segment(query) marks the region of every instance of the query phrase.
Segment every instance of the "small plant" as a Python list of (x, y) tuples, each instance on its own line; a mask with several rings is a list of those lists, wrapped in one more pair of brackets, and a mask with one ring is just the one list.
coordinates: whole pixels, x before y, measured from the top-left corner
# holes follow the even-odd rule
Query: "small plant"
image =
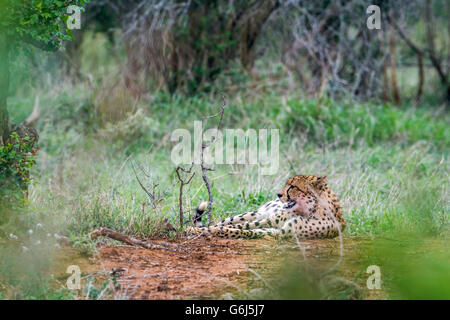
[(0, 145), (0, 197), (7, 196), (11, 194), (15, 195), (17, 191), (26, 191), (30, 182), (30, 168), (35, 164), (34, 155), (37, 150), (36, 140), (29, 136), (26, 136), (22, 138), (14, 131), (10, 136), (5, 145)]

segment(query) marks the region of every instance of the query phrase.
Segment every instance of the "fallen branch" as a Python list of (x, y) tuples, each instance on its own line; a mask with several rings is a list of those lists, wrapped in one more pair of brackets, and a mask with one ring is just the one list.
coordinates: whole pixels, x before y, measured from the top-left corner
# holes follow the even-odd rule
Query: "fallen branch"
[(115, 231), (105, 228), (100, 228), (93, 231), (88, 235), (92, 239), (102, 236), (106, 237), (131, 245), (153, 250), (165, 250), (185, 254), (185, 252), (174, 249), (168, 248), (168, 246), (174, 246), (168, 243), (164, 243), (164, 245), (154, 244), (147, 241), (137, 239)]

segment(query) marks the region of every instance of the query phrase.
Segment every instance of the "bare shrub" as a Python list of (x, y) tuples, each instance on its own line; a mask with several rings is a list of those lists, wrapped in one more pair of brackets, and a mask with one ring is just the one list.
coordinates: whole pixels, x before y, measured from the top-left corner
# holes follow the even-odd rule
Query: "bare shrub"
[(262, 26), (267, 20), (271, 14), (279, 5), (279, 1), (272, 0), (268, 1), (177, 1), (173, 0), (163, 1), (141, 1), (124, 19), (124, 31), (128, 61), (128, 68), (127, 85), (135, 87), (143, 87), (134, 79), (139, 78), (141, 82), (152, 77), (157, 87), (166, 89), (172, 93), (179, 89), (190, 92), (196, 92), (203, 86), (215, 79), (233, 59), (239, 57), (242, 65), (247, 69), (253, 65), (255, 41), (259, 34)]
[(283, 7), (272, 18), (268, 26), (280, 26), (279, 30), (281, 42), (277, 41), (281, 49), (281, 60), (288, 73), (298, 81), (304, 91), (310, 94), (322, 96), (326, 90), (332, 95), (347, 93), (357, 96), (370, 97), (379, 94), (382, 68), (386, 58), (386, 54), (380, 51), (377, 33), (366, 28), (365, 11), (369, 4), (361, 0), (323, 2), (319, 4), (315, 2), (298, 0), (300, 1), (287, 1)]

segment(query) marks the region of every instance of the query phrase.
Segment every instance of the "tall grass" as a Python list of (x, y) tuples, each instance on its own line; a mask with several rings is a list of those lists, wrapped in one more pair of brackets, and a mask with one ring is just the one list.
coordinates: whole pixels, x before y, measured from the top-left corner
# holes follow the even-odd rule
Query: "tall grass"
[[(122, 71), (111, 57), (106, 65), (96, 68), (99, 52), (106, 56), (108, 50), (95, 50), (102, 42), (94, 37), (86, 37), (91, 49), (84, 52), (83, 61), (87, 61), (82, 70), (91, 79), (74, 84), (63, 77), (58, 84), (46, 76), (41, 87), (28, 84), (15, 88), (8, 102), (13, 122), (23, 121), (31, 111), (36, 94), (40, 96), (41, 116), (38, 126), (41, 149), (31, 176), (36, 183), (30, 188), (29, 203), (15, 214), (8, 213), (8, 222), (0, 225), (1, 254), (0, 284), (7, 278), (13, 286), (23, 286), (24, 297), (49, 297), (50, 292), (38, 292), (45, 287), (45, 271), (48, 265), (42, 261), (39, 276), (22, 284), (13, 272), (21, 261), (28, 261), (29, 270), (21, 270), (18, 274), (33, 274), (33, 260), (14, 253), (11, 248), (11, 233), (29, 241), (26, 231), (41, 223), (48, 234), (61, 233), (72, 237), (76, 245), (93, 246), (86, 234), (100, 226), (142, 237), (172, 236), (174, 232), (165, 228), (167, 221), (178, 227), (178, 188), (170, 189), (156, 209), (150, 206), (133, 173), (131, 161), (149, 165), (160, 190), (164, 191), (176, 181), (170, 155), (173, 145), (170, 141), (171, 132), (179, 127), (193, 130), (193, 122), (218, 112), (221, 104), (221, 92), (192, 96), (172, 96), (162, 93), (149, 94), (137, 99), (128, 94), (114, 76)], [(257, 168), (249, 166), (218, 166), (210, 174), (214, 198), (213, 220), (218, 220), (226, 216), (254, 209), (266, 201), (271, 200), (288, 177), (297, 174), (327, 174), (330, 186), (340, 198), (347, 221), (346, 237), (364, 236), (390, 238), (419, 236), (447, 239), (449, 235), (448, 151), (450, 147), (449, 113), (442, 109), (397, 107), (371, 102), (364, 103), (348, 100), (308, 99), (271, 92), (248, 92), (229, 95), (222, 128), (276, 128), (280, 130), (280, 171), (274, 176), (259, 176)], [(196, 167), (196, 178), (184, 190), (185, 207), (189, 214), (202, 201), (207, 199), (207, 193)], [(408, 284), (400, 281), (397, 285), (400, 297), (421, 297), (407, 294)], [(421, 261), (427, 270), (441, 269), (440, 263)], [(410, 279), (415, 276), (414, 271), (403, 266), (391, 270), (404, 270)]]
[[(414, 231), (437, 235), (444, 233), (449, 227), (448, 206), (448, 187), (444, 182), (448, 177), (448, 163), (439, 156), (428, 153), (429, 147), (418, 144), (403, 149), (386, 144), (375, 148), (341, 149), (323, 152), (319, 149), (311, 149), (303, 152), (285, 151), (290, 167), (282, 167), (277, 176), (258, 176), (257, 168), (241, 167), (238, 175), (229, 173), (230, 169), (225, 167), (217, 167), (211, 177), (214, 184), (213, 193), (215, 198), (214, 215), (215, 219), (256, 208), (265, 201), (273, 198), (288, 176), (296, 174), (329, 174), (329, 185), (339, 194), (348, 223), (346, 233), (351, 235), (376, 234), (385, 232)], [(157, 209), (151, 208), (131, 169), (131, 158), (143, 162), (150, 159), (155, 181), (160, 182), (160, 190), (165, 191), (175, 180), (173, 172), (175, 168), (168, 160), (170, 154), (144, 154), (130, 157), (113, 158), (111, 151), (103, 151), (99, 154), (91, 154), (92, 149), (75, 151), (69, 161), (65, 160), (39, 177), (40, 183), (32, 188), (31, 199), (35, 209), (48, 212), (51, 223), (69, 223), (76, 234), (84, 234), (99, 226), (109, 227), (141, 236), (161, 234), (157, 227), (164, 217), (177, 225), (177, 188), (171, 189)], [(201, 201), (207, 199), (207, 194), (200, 178), (195, 178), (185, 191), (188, 208), (192, 209)]]
[[(315, 101), (274, 96), (245, 102), (241, 96), (228, 101), (223, 127), (258, 129), (267, 126), (280, 129), (281, 143), (280, 171), (276, 176), (259, 177), (256, 168), (241, 166), (234, 168), (219, 165), (212, 174), (215, 201), (214, 210), (215, 218), (251, 209), (272, 198), (288, 176), (296, 174), (328, 174), (331, 186), (340, 195), (349, 224), (346, 232), (353, 235), (378, 233), (393, 230), (416, 230), (436, 234), (442, 233), (448, 225), (447, 181), (449, 133), (445, 126), (448, 115), (442, 112), (435, 114), (425, 110), (408, 111), (387, 106), (340, 103), (329, 100)], [(32, 202), (37, 210), (55, 212), (50, 221), (69, 222), (71, 232), (81, 235), (98, 226), (106, 226), (141, 236), (161, 234), (160, 223), (165, 217), (176, 225), (177, 189), (172, 189), (157, 209), (149, 207), (144, 193), (140, 188), (131, 169), (131, 161), (149, 162), (161, 189), (165, 190), (175, 181), (174, 166), (170, 159), (172, 144), (169, 139), (171, 131), (177, 128), (193, 129), (193, 122), (217, 111), (217, 100), (209, 96), (184, 98), (159, 95), (139, 103), (138, 116), (95, 128), (91, 131), (85, 129), (89, 122), (67, 124), (63, 122), (49, 120), (41, 127), (41, 143), (43, 147), (35, 173), (36, 180), (41, 182), (31, 190)], [(185, 198), (191, 210), (208, 196), (200, 178), (196, 178), (188, 187)], [(77, 108), (67, 108), (65, 104), (57, 104), (46, 116), (59, 118), (59, 112), (79, 112)], [(230, 170), (238, 170), (239, 175), (230, 174)], [(421, 197), (420, 204), (412, 200)], [(77, 118), (75, 114), (66, 118)]]

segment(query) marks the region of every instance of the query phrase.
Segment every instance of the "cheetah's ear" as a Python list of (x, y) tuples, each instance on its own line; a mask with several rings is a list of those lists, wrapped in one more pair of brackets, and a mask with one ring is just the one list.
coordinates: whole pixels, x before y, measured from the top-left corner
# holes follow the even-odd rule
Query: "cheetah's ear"
[(316, 181), (315, 184), (315, 185), (319, 187), (325, 184), (326, 182), (327, 176), (318, 176)]

